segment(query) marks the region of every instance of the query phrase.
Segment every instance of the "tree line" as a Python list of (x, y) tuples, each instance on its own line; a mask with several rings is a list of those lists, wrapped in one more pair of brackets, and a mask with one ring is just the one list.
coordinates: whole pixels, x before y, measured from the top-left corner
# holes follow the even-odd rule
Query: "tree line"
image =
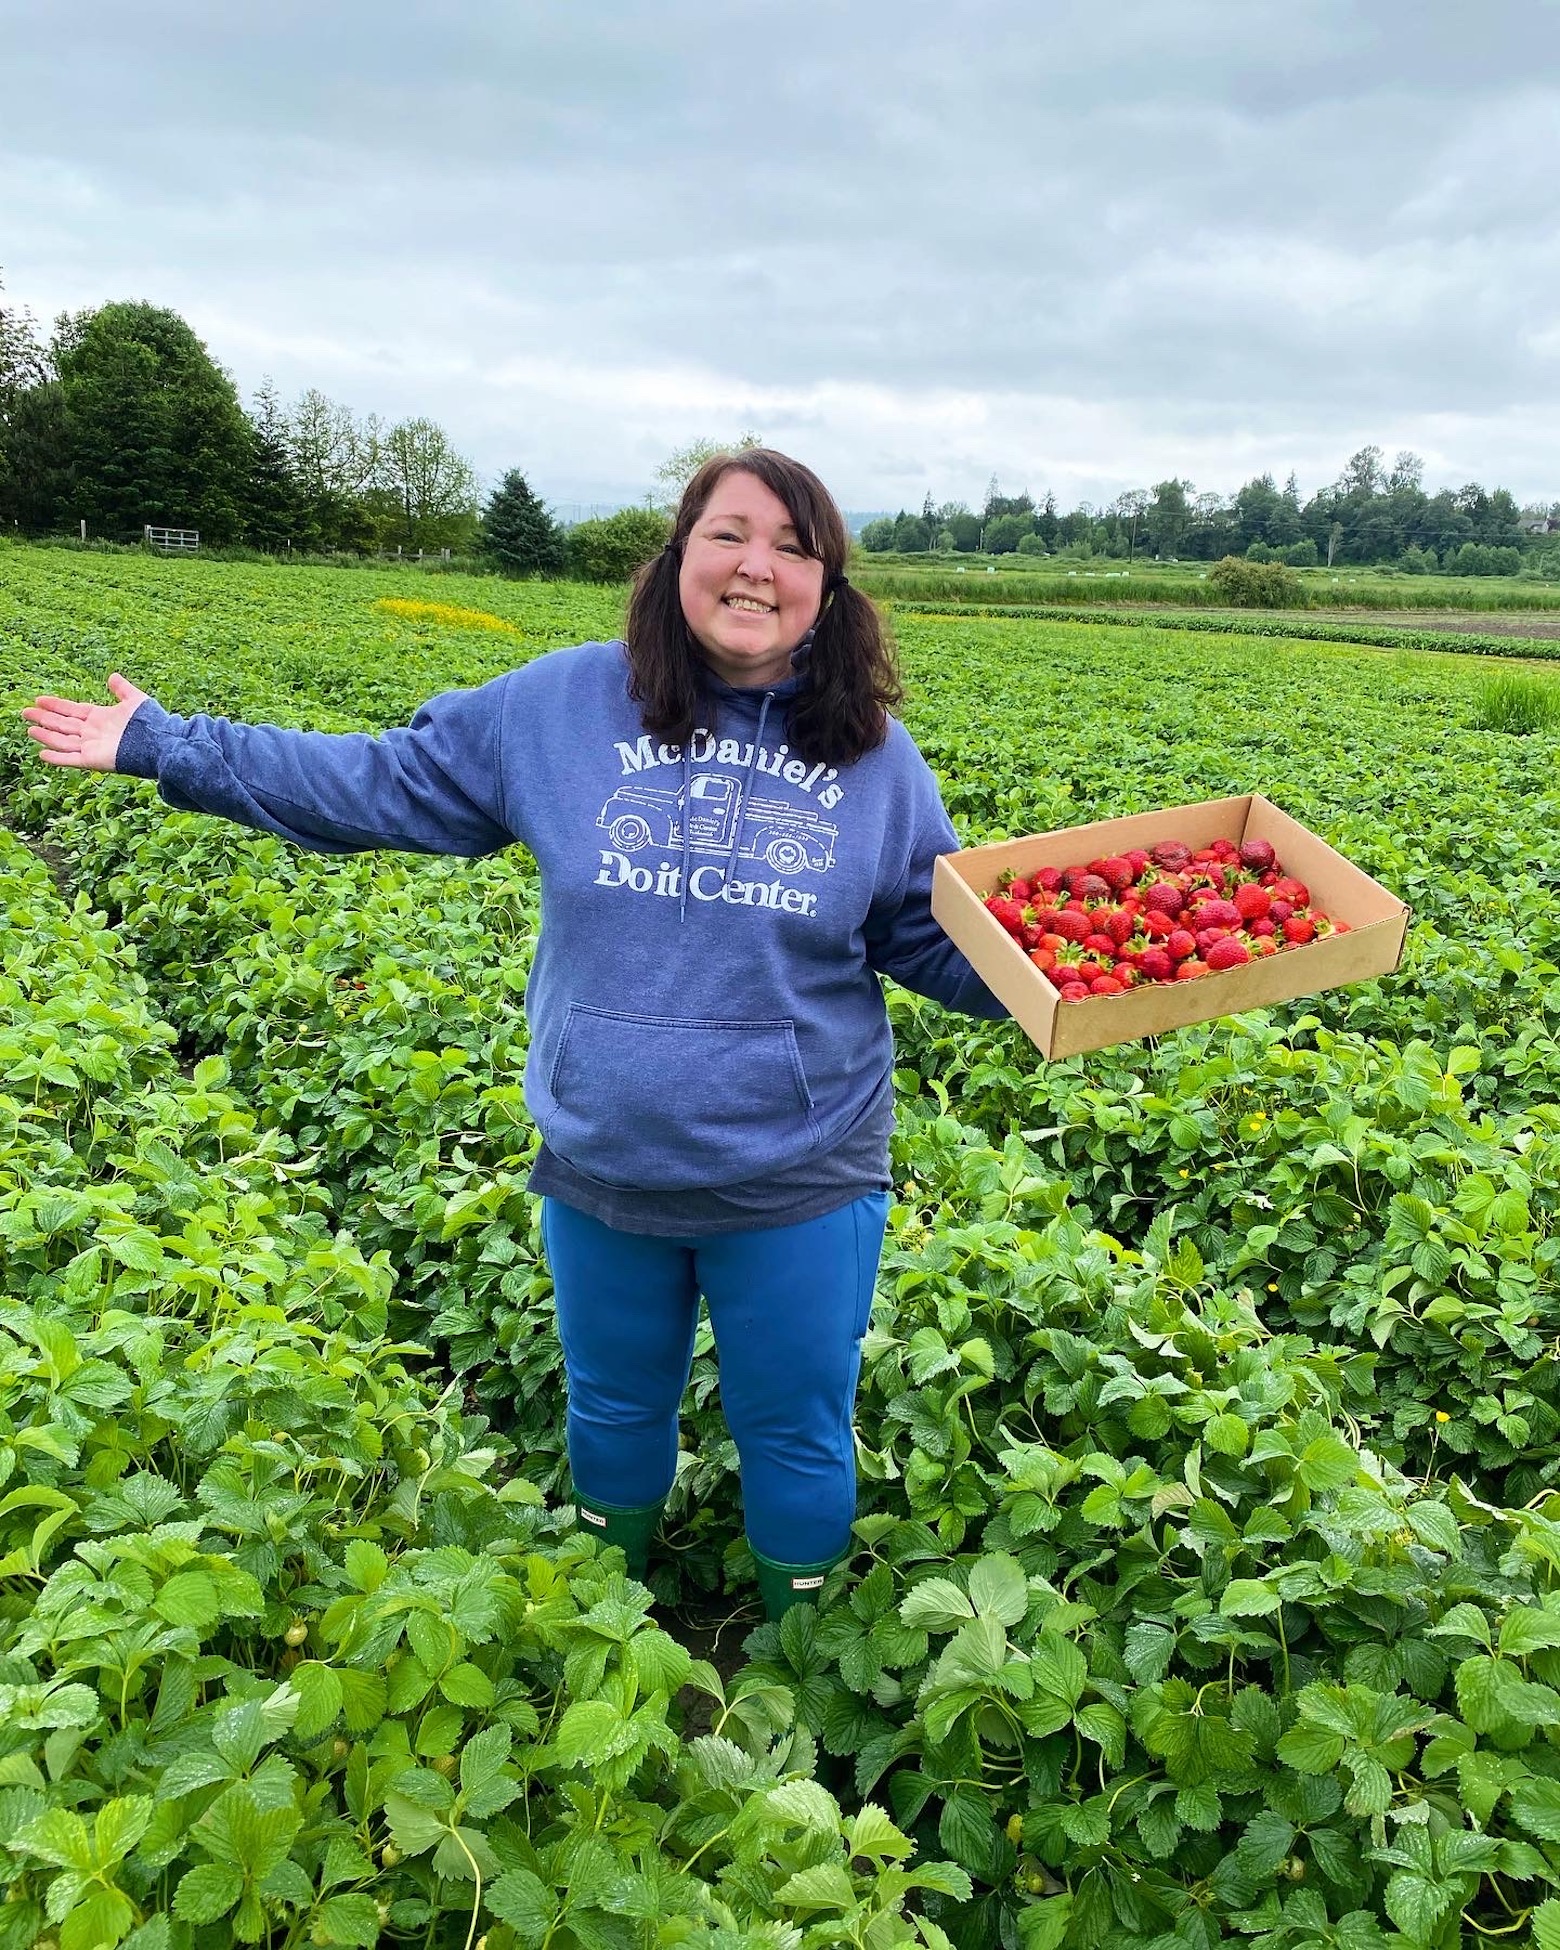
[(644, 508), (563, 530), (517, 468), (508, 471), (481, 507), (476, 472), (437, 423), (422, 416), (387, 425), (376, 414), (360, 415), (312, 387), (285, 405), (267, 380), (245, 408), (231, 377), (177, 312), (142, 302), (115, 302), (60, 316), (46, 338), (29, 312), (0, 307), (0, 528), (36, 536), (85, 530), (95, 540), (139, 542), (147, 525), (198, 531), (203, 546), (252, 548), (270, 553), (475, 552), (506, 574), (572, 573), (595, 579), (619, 579), (662, 544), (662, 516)]
[(1336, 481), (1303, 500), (1293, 473), (1280, 489), (1268, 473), (1249, 481), (1233, 496), (1197, 492), (1190, 480), (1163, 480), (1151, 490), (1130, 490), (1099, 509), (1086, 502), (1063, 514), (1050, 493), (1039, 504), (1027, 493), (1005, 497), (993, 478), (979, 514), (960, 502), (934, 503), (929, 493), (919, 514), (904, 511), (866, 524), (859, 539), (867, 551), (1099, 556), (1130, 562), (1139, 559), (1214, 561), (1233, 555), (1300, 566), (1388, 563), (1415, 572), (1515, 574), (1535, 559), (1547, 572), (1560, 574), (1560, 502), (1523, 510), (1509, 491), (1472, 483), (1455, 490), (1425, 491), (1421, 458), (1404, 451), (1389, 465), (1374, 444), (1353, 454)]

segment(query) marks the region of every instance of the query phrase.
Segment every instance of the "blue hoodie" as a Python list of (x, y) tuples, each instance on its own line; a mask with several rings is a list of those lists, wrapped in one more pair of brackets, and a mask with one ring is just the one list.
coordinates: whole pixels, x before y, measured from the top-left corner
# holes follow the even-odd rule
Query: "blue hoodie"
[(442, 693), (384, 734), (328, 734), (169, 714), (150, 699), (136, 711), (122, 738), (116, 769), (155, 780), (169, 806), (218, 814), (326, 853), (382, 847), (478, 857), (522, 840), (540, 866), (543, 919), (525, 1000), (530, 1029), (525, 1098), (549, 1151), (590, 1181), (672, 1195), (782, 1174), (839, 1143), (886, 1084), (893, 1053), (879, 974), (958, 1009), (995, 1018), (1008, 1014), (930, 915), (933, 859), (959, 846), (929, 768), (898, 720), (881, 746), (850, 765), (806, 764), (787, 750), (784, 709), (799, 680), (743, 691), (709, 678), (707, 721), (682, 748), (646, 734), (628, 690), (624, 645), (609, 641), (549, 653), (476, 689)]

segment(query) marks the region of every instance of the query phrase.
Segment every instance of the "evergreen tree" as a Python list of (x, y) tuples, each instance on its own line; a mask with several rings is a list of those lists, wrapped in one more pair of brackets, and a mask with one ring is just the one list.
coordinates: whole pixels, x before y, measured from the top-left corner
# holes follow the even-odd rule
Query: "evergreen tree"
[(213, 544), (232, 541), (241, 533), (254, 438), (232, 383), (188, 325), (175, 312), (143, 303), (113, 303), (61, 320), (53, 343), (76, 477), (74, 511), (95, 526), (128, 539), (148, 523), (193, 528)]
[(509, 470), (491, 494), (483, 513), (478, 549), (503, 574), (513, 576), (545, 575), (563, 571), (566, 557), (564, 534), (518, 469)]
[(291, 460), (287, 420), (269, 377), (256, 392), (250, 418), (253, 434), (253, 451), (246, 498), (246, 536), (253, 546), (272, 551), (307, 546), (317, 535)]

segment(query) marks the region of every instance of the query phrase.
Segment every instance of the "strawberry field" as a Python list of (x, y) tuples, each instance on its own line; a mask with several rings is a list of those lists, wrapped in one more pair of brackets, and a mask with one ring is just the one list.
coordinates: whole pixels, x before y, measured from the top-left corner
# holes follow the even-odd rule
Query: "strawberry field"
[(1142, 1950), (1560, 1944), (1560, 738), (1479, 730), (1477, 662), (1348, 645), (1031, 619), (900, 617), (913, 727), (970, 842), (1259, 789), (1413, 905), (1403, 970), (1384, 981), (1046, 1066), (1019, 1033), (891, 994), (899, 1051), (896, 1198), (862, 1376), (856, 1552), (812, 1609), (760, 1625), (707, 1339), (686, 1401), (683, 1465), (647, 1590), (568, 1524), (559, 1355), (526, 1168), (536, 1142), (519, 1093), (537, 885), (520, 849), (481, 863), (382, 855), (326, 860), (211, 820), (170, 813), (142, 782), (46, 771), (15, 716), (39, 689), (97, 698), (115, 668), (173, 708), (346, 730), (405, 722), (424, 697), (619, 625), (618, 592), (376, 572), (286, 570), (0, 549), (0, 1883), (0, 1950), (218, 1950), (231, 1943), (624, 1950), (655, 1946)]

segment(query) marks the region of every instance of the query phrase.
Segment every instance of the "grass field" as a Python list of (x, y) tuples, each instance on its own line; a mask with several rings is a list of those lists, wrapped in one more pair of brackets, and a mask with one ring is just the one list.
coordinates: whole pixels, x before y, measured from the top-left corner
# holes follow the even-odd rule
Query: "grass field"
[[(1193, 609), (1222, 607), (1218, 594), (1208, 586), (1205, 572), (1191, 565), (1147, 564), (1131, 568), (1099, 562), (1071, 567), (1059, 562), (1041, 569), (1026, 566), (1026, 557), (1003, 557), (989, 565), (972, 561), (964, 570), (942, 559), (930, 566), (905, 556), (888, 560), (859, 555), (851, 568), (853, 579), (877, 600), (1047, 605), (1169, 604)], [(1560, 584), (1523, 578), (1400, 576), (1359, 569), (1330, 571), (1296, 570), (1307, 606), (1326, 611), (1448, 612), (1453, 614), (1560, 613)]]
[(550, 1288), (524, 1175), (536, 1142), (518, 1093), (538, 890), (521, 849), (475, 863), (380, 854), (328, 860), (160, 803), (148, 783), (46, 772), (14, 716), (38, 689), (96, 696), (116, 668), (169, 706), (341, 730), (402, 723), (427, 695), (618, 626), (622, 592), (382, 572), (276, 570), (0, 549), (0, 1292), (0, 1948), (196, 1950), (238, 1942), (521, 1946), (1019, 1945), (1021, 1950), (1398, 1950), (1560, 1939), (1560, 736), (1485, 730), (1488, 665), (1476, 657), (1069, 621), (900, 614), (910, 724), (970, 842), (1260, 788), (1412, 903), (1408, 952), (1397, 976), (1050, 1066), (1018, 1035), (891, 991), (899, 1063), (894, 1205), (859, 1397), (857, 1547), (813, 1611), (759, 1627), (708, 1337), (685, 1405), (683, 1466), (647, 1591), (569, 1527)]

